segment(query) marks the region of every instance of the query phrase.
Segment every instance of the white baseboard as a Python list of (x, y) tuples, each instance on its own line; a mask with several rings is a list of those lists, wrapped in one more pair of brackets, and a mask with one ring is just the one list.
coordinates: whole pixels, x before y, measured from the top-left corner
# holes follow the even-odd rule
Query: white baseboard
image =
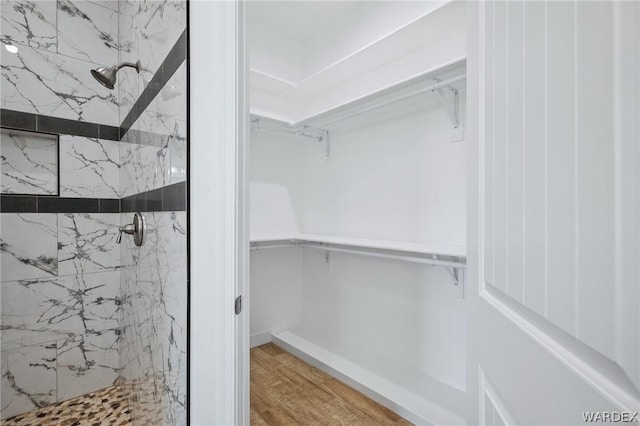
[(250, 338), (250, 348), (252, 348), (266, 344), (271, 342), (272, 340), (272, 335), (270, 331), (263, 331), (265, 332), (256, 333), (251, 335)]
[(289, 331), (283, 331), (272, 336), (272, 342), (307, 362), (348, 385), (401, 416), (417, 425), (466, 425), (466, 419), (431, 401), (427, 400), (412, 392), (348, 360)]

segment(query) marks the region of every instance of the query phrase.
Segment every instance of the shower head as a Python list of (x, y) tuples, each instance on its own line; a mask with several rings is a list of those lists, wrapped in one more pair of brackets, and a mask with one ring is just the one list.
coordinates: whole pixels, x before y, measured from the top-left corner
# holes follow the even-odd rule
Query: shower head
[(109, 89), (113, 90), (116, 82), (116, 77), (117, 73), (121, 68), (126, 67), (132, 67), (136, 69), (139, 74), (142, 66), (138, 60), (135, 64), (133, 63), (124, 62), (119, 64), (108, 67), (101, 67), (96, 69), (92, 69), (91, 72), (92, 75), (96, 80)]

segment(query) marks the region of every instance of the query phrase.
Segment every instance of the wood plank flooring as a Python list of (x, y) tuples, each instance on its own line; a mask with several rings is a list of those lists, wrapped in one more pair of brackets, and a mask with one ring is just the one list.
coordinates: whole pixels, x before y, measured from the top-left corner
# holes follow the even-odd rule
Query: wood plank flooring
[(260, 425), (412, 425), (393, 412), (353, 389), (273, 344), (269, 343), (252, 349), (250, 353), (251, 359), (251, 426)]

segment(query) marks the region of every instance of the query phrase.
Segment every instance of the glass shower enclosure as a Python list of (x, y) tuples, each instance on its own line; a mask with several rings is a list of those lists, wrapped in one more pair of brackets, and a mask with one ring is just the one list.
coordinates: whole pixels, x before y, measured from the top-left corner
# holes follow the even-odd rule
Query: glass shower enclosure
[(2, 425), (71, 423), (89, 424), (89, 420), (138, 425), (182, 425), (187, 423), (188, 252), (187, 195), (188, 112), (187, 107), (187, 0), (156, 1), (152, 0), (91, 1), (85, 0), (5, 0), (1, 1), (0, 172), (0, 295), (1, 367), (0, 416)]

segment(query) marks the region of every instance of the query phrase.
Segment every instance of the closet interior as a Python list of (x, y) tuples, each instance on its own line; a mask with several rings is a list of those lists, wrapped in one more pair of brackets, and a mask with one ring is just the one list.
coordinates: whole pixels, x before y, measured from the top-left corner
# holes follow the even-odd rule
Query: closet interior
[(251, 128), (249, 160), (250, 198), (250, 326), (252, 347), (271, 342), (314, 365), (417, 424), (465, 424), (466, 346), (465, 285), (466, 234), (464, 114), (465, 110), (466, 53), (465, 8), (464, 2), (247, 2)]

